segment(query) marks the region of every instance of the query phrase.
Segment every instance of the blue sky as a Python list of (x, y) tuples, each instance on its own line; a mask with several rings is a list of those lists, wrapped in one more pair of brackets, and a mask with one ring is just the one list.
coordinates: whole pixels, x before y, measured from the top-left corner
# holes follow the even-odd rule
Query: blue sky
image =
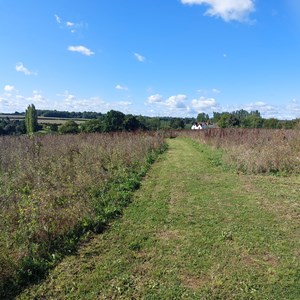
[(300, 2), (296, 0), (143, 0), (0, 0), (0, 112), (24, 111), (29, 104), (34, 103), (37, 109), (46, 109), (106, 112), (113, 109), (128, 113), (152, 116), (177, 116), (181, 117), (196, 116), (201, 112), (207, 113), (240, 110), (259, 110), (265, 118), (292, 119), (300, 116)]

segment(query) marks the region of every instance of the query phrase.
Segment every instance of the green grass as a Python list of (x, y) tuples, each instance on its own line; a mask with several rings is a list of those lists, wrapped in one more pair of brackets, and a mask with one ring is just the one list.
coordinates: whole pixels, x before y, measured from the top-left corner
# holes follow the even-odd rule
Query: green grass
[(25, 291), (18, 299), (273, 299), (300, 299), (300, 278), (299, 257), (300, 251), (299, 202), (300, 182), (299, 177), (280, 178), (267, 176), (253, 176), (234, 173), (215, 163), (219, 158), (219, 154), (204, 146), (187, 139), (178, 138), (169, 141), (169, 149), (152, 168), (140, 189), (135, 194), (133, 203), (126, 209), (122, 218), (113, 222), (108, 230), (102, 234), (94, 236), (83, 244), (76, 255), (69, 256), (51, 272), (47, 280)]

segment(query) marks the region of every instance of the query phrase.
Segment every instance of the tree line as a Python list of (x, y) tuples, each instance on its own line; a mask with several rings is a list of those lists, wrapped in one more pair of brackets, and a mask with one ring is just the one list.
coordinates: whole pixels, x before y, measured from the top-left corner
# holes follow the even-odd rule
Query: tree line
[(292, 129), (297, 127), (300, 123), (300, 119), (288, 120), (279, 120), (275, 118), (262, 118), (260, 112), (257, 110), (248, 112), (248, 111), (242, 109), (240, 110), (234, 111), (230, 113), (228, 112), (221, 112), (223, 113), (215, 112), (213, 113), (212, 122), (217, 125), (221, 128), (257, 128), (278, 129)]
[[(268, 128), (279, 129), (277, 128), (292, 129), (300, 125), (300, 119), (290, 120), (279, 120), (275, 118), (266, 119), (261, 117), (261, 113), (257, 110), (249, 112), (243, 109), (231, 112), (213, 112), (212, 117), (205, 113), (199, 113), (196, 118), (154, 117), (140, 116), (136, 116), (129, 114), (125, 114), (119, 111), (111, 110), (105, 114), (93, 112), (71, 112), (51, 110), (37, 110), (33, 104), (28, 106), (25, 113), (17, 113), (12, 114), (24, 116), (24, 120), (10, 120), (8, 113), (5, 118), (0, 119), (0, 135), (7, 135), (32, 134), (37, 131), (42, 132), (57, 132), (62, 134), (67, 133), (92, 132), (136, 131), (137, 130), (157, 130), (180, 129), (190, 129), (193, 122), (206, 123), (211, 127), (228, 128)], [(65, 118), (70, 119), (62, 124), (48, 123), (38, 124), (38, 118), (38, 117)], [(74, 119), (85, 119), (79, 125)]]

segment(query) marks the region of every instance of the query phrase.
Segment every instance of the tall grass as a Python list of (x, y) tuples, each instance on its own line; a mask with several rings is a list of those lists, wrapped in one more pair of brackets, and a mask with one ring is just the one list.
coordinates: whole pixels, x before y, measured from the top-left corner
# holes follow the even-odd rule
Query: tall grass
[(62, 136), (54, 135), (27, 137), (0, 137), (0, 298), (11, 290), (11, 287), (17, 288), (37, 278), (43, 273), (64, 254), (73, 250), (80, 236), (88, 230), (101, 231), (109, 219), (119, 214), (122, 208), (130, 199), (130, 192), (138, 186), (140, 179), (154, 159), (155, 154), (164, 148), (164, 139), (162, 135), (153, 133), (143, 134), (115, 133), (117, 134), (101, 134), (67, 135)]
[(262, 173), (285, 174), (300, 174), (300, 129), (291, 130), (279, 129), (278, 130), (272, 129), (207, 129), (200, 131), (185, 131), (178, 134), (187, 136), (202, 143), (204, 143), (223, 150), (223, 161), (237, 170), (249, 173), (253, 173), (257, 174)]

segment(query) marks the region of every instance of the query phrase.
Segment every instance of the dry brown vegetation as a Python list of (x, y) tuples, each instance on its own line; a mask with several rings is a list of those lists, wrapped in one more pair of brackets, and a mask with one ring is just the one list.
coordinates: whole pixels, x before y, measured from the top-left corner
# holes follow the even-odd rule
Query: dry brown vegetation
[(285, 175), (290, 174), (300, 174), (300, 130), (270, 129), (227, 129), (209, 129), (197, 131), (185, 131), (178, 134), (190, 137), (195, 140), (223, 150), (222, 161), (238, 170), (247, 173), (273, 173)]
[(52, 135), (29, 137), (25, 136), (13, 137), (0, 137), (0, 287), (0, 291), (10, 284), (19, 285), (43, 272), (56, 261), (66, 252), (71, 252), (81, 234), (90, 229), (100, 231), (109, 219), (119, 214), (123, 206), (129, 201), (131, 191), (138, 186), (140, 178), (145, 172), (154, 157), (154, 153), (162, 149), (164, 145), (163, 135), (152, 133), (131, 134), (127, 133), (110, 134)]

